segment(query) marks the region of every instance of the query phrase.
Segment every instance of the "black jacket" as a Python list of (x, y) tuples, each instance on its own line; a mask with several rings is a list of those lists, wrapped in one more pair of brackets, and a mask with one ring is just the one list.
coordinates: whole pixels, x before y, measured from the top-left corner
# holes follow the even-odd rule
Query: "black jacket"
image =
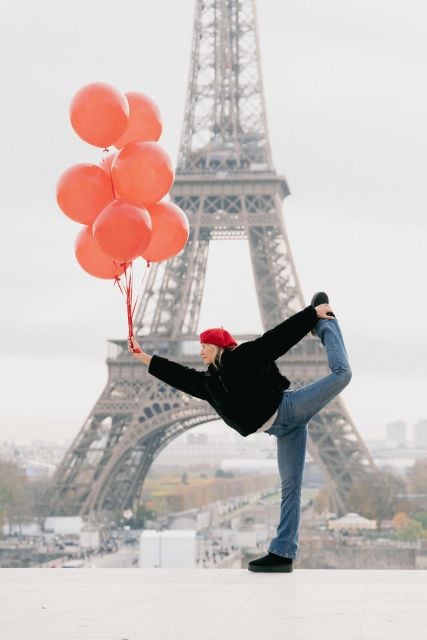
[(315, 308), (310, 305), (256, 339), (224, 350), (219, 368), (209, 365), (207, 371), (201, 372), (157, 355), (153, 355), (148, 368), (149, 373), (170, 385), (188, 394), (207, 401), (224, 421), (243, 436), (253, 433), (267, 421), (278, 409), (284, 390), (290, 386), (289, 380), (281, 375), (274, 361), (296, 344), (315, 326), (318, 320)]

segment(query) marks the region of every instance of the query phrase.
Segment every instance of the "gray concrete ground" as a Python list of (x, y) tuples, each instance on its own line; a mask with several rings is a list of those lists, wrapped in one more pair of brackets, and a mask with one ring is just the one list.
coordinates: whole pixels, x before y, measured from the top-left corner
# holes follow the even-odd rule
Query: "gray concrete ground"
[(243, 570), (105, 569), (101, 571), (94, 569), (0, 569), (0, 626), (2, 640), (218, 640), (335, 640), (414, 640), (423, 637), (427, 623), (427, 571), (364, 571), (296, 570), (290, 574), (258, 574)]

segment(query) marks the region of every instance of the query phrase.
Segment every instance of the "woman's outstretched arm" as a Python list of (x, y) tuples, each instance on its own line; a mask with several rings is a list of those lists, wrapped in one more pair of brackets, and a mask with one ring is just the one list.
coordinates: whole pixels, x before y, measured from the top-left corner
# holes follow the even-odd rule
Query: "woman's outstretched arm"
[(148, 372), (159, 379), (173, 387), (195, 397), (205, 400), (208, 400), (204, 379), (204, 374), (197, 370), (178, 363), (157, 355), (150, 356), (142, 351), (141, 347), (135, 338), (131, 338), (128, 342), (128, 349), (136, 359), (143, 362), (148, 365)]

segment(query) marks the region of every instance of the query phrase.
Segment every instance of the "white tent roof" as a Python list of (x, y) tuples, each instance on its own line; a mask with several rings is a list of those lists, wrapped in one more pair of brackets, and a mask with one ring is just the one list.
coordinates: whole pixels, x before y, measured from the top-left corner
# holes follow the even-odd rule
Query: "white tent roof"
[(344, 515), (343, 517), (331, 520), (328, 521), (328, 528), (350, 528), (352, 527), (357, 528), (376, 528), (376, 521), (374, 520), (368, 519), (356, 513), (351, 512)]

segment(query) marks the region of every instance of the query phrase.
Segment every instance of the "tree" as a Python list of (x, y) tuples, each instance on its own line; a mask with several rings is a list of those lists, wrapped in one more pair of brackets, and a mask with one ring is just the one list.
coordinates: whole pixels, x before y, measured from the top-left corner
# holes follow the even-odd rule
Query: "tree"
[(15, 524), (20, 525), (30, 517), (31, 507), (30, 495), (28, 485), (30, 485), (23, 469), (13, 461), (4, 460), (0, 460), (0, 523), (1, 529), (7, 521), (11, 525)]
[(49, 514), (49, 506), (47, 498), (49, 489), (51, 486), (52, 482), (51, 478), (45, 477), (41, 477), (28, 482), (28, 488), (30, 499), (31, 511), (31, 515), (39, 521), (39, 525), (42, 527), (45, 519)]
[(24, 470), (16, 462), (7, 460), (0, 460), (0, 532), (7, 521), (10, 525), (21, 525), (31, 519), (38, 519), (41, 527), (45, 517), (48, 515), (47, 510), (48, 505), (46, 500), (47, 490), (51, 482), (49, 478), (43, 477), (32, 480), (28, 479)]
[(427, 530), (423, 529), (423, 527), (421, 523), (413, 519), (408, 519), (409, 521), (402, 527), (396, 532), (396, 539), (403, 541), (415, 541), (421, 538), (427, 538)]
[(406, 513), (402, 512), (397, 512), (393, 518), (393, 522), (395, 526), (396, 530), (401, 530), (405, 528), (409, 523), (411, 519), (409, 517)]
[(126, 525), (130, 526), (132, 530), (133, 529), (144, 529), (146, 520), (154, 520), (157, 516), (157, 514), (152, 508), (153, 503), (151, 501), (147, 502), (141, 504), (137, 507), (136, 511), (132, 517), (126, 519)]
[(234, 477), (234, 474), (230, 471), (225, 471), (220, 468), (219, 468), (215, 471), (214, 476), (214, 477), (221, 478), (230, 478)]
[(327, 490), (328, 489), (324, 488), (319, 490), (315, 497), (314, 502), (314, 512), (317, 514), (323, 514), (329, 510), (329, 495)]
[(427, 511), (420, 511), (422, 512), (417, 512), (413, 514), (413, 519), (414, 519), (421, 523), (424, 529), (427, 529)]
[(391, 470), (383, 470), (374, 475), (367, 475), (355, 482), (352, 487), (348, 495), (350, 509), (365, 517), (376, 520), (378, 528), (384, 519), (392, 518), (396, 511), (396, 507), (399, 501), (397, 495), (405, 492), (405, 483), (403, 479)]
[(413, 467), (412, 467), (410, 475), (408, 473), (408, 481), (411, 493), (427, 494), (427, 458), (421, 458), (416, 460)]

